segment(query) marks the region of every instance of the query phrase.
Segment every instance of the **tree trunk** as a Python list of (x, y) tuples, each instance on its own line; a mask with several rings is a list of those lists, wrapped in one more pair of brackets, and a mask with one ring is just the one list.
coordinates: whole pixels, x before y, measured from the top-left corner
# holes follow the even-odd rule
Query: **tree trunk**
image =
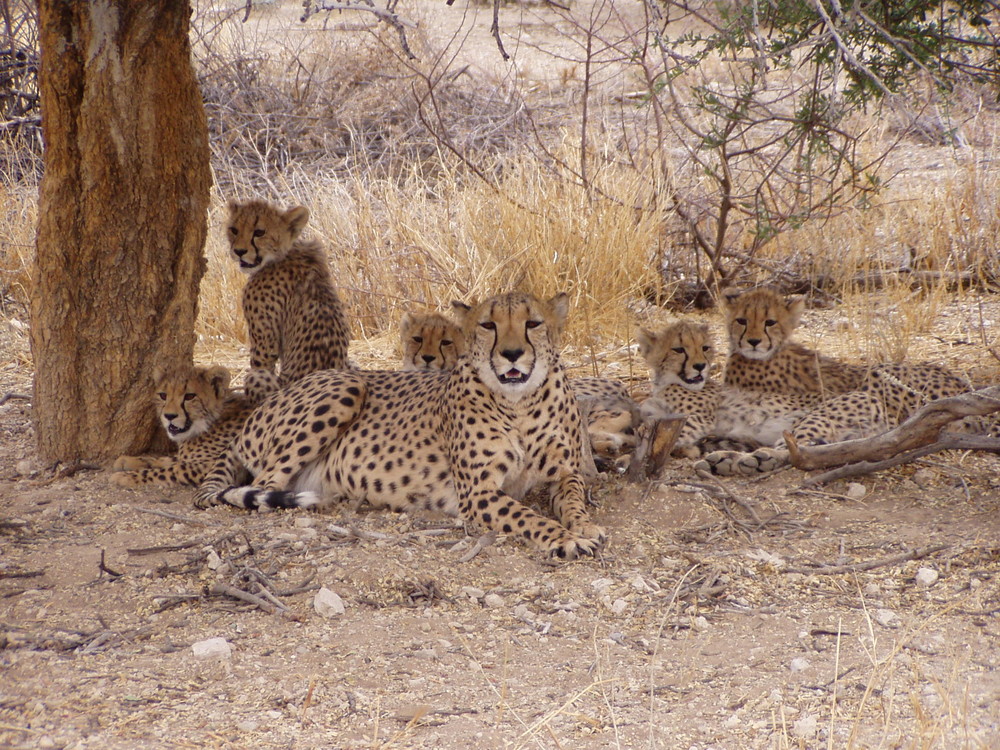
[(155, 362), (192, 362), (198, 286), (205, 268), (203, 249), (211, 181), (206, 118), (190, 57), (188, 37), (190, 6), (186, 0), (40, 0), (41, 94), (46, 165), (40, 188), (36, 262), (31, 297), (31, 339), (35, 370), (33, 412), (40, 456), (45, 460), (104, 459), (145, 450), (156, 433), (151, 374)]

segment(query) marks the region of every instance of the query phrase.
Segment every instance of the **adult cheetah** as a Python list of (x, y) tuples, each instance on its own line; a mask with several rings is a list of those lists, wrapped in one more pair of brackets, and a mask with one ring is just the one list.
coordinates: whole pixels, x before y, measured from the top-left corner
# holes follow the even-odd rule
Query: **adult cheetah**
[(230, 374), (223, 366), (192, 367), (170, 372), (158, 367), (154, 372), (154, 390), (159, 419), (168, 435), (178, 445), (177, 454), (166, 456), (121, 456), (114, 462), (112, 481), (121, 486), (134, 487), (145, 485), (198, 485), (242, 428), (252, 409), (245, 398), (229, 390)]
[[(567, 315), (567, 295), (560, 294), (545, 302), (525, 294), (513, 293), (491, 298), (466, 311), (462, 326), (470, 349), (451, 372), (401, 371), (396, 372), (326, 371), (311, 374), (268, 398), (248, 420), (242, 432), (199, 489), (195, 503), (200, 507), (224, 502), (241, 508), (309, 507), (341, 500), (400, 510), (428, 509), (476, 521), (491, 529), (524, 538), (544, 551), (567, 559), (596, 552), (606, 535), (587, 515), (580, 466), (581, 427), (579, 410), (567, 386), (556, 343)], [(549, 486), (555, 522), (520, 503), (529, 490), (544, 483)], [(235, 474), (244, 466), (255, 477), (251, 486), (233, 486)]]
[[(335, 290), (324, 251), (319, 242), (299, 237), (309, 218), (309, 210), (301, 205), (282, 210), (264, 201), (254, 200), (244, 203), (229, 203), (228, 236), (231, 250), (241, 269), (250, 276), (242, 294), (242, 307), (248, 326), (251, 370), (246, 379), (245, 391), (251, 402), (258, 403), (271, 392), (317, 370), (347, 368), (350, 332), (343, 306)], [(280, 359), (280, 376), (275, 370)]]

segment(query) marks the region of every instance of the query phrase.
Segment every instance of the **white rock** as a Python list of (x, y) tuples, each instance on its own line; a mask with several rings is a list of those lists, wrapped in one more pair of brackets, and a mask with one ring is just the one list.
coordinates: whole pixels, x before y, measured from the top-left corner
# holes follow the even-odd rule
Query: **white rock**
[(650, 586), (641, 575), (637, 575), (631, 579), (630, 584), (635, 591), (644, 592), (652, 590)]
[(615, 582), (609, 578), (600, 578), (591, 582), (591, 586), (599, 593), (604, 593)]
[(919, 587), (928, 587), (933, 585), (938, 580), (939, 576), (936, 570), (927, 567), (918, 569), (916, 576), (916, 585)]
[(504, 601), (503, 597), (494, 593), (484, 595), (483, 601), (486, 607), (493, 608), (498, 608), (504, 606)]
[(58, 747), (55, 741), (50, 735), (43, 735), (38, 741), (37, 747), (46, 750)]
[(861, 500), (866, 496), (867, 492), (866, 486), (860, 483), (852, 482), (847, 485), (847, 486), (845, 495), (852, 500)]
[(886, 609), (877, 609), (873, 614), (873, 618), (875, 622), (884, 627), (891, 628), (898, 627), (899, 623), (899, 619), (894, 611)]
[(191, 646), (192, 651), (195, 656), (199, 658), (211, 658), (220, 657), (229, 658), (232, 652), (231, 645), (224, 638), (216, 637), (193, 643)]
[(259, 726), (259, 722), (252, 720), (249, 720), (238, 723), (236, 726), (241, 732), (251, 732), (255, 731)]
[(315, 524), (315, 519), (309, 516), (299, 516), (295, 518), (293, 523), (294, 527), (301, 529), (306, 528), (312, 528)]
[(817, 717), (807, 714), (802, 716), (793, 723), (792, 732), (794, 736), (803, 739), (807, 739), (812, 737), (816, 734), (818, 727)]
[(708, 620), (703, 616), (696, 616), (692, 622), (693, 629), (697, 632), (705, 632), (710, 628), (710, 624)]
[(618, 598), (614, 600), (611, 606), (611, 610), (615, 615), (619, 615), (623, 614), (628, 607), (628, 602), (622, 598)]
[(35, 473), (35, 470), (32, 461), (26, 459), (18, 461), (15, 465), (15, 470), (18, 475), (23, 476), (29, 476)]
[(331, 618), (345, 614), (345, 606), (340, 596), (323, 586), (316, 594), (313, 602), (315, 611), (321, 616), (327, 618)]
[(210, 549), (206, 557), (206, 565), (211, 570), (218, 570), (222, 564), (222, 561), (220, 557), (214, 549)]
[(791, 660), (790, 665), (791, 672), (801, 672), (810, 668), (811, 666), (810, 662), (806, 659), (802, 657), (796, 657)]
[(878, 583), (874, 582), (869, 582), (864, 586), (863, 591), (864, 594), (869, 597), (876, 597), (880, 596), (882, 592), (881, 588)]
[(485, 591), (479, 588), (470, 586), (463, 586), (460, 591), (463, 595), (476, 600), (482, 600), (485, 596)]

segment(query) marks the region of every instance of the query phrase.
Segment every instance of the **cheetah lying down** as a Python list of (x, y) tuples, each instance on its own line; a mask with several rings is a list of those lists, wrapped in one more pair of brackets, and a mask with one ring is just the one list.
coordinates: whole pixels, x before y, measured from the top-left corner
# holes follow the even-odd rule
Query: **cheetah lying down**
[[(490, 529), (522, 537), (544, 551), (566, 559), (596, 552), (606, 533), (588, 518), (580, 469), (581, 419), (558, 356), (557, 341), (568, 313), (565, 293), (546, 301), (515, 293), (492, 298), (466, 311), (461, 322), (470, 349), (451, 372), (404, 371), (400, 372), (320, 371), (269, 397), (251, 416), (240, 435), (199, 488), (195, 502), (200, 508), (221, 502), (248, 509), (320, 506), (341, 500), (404, 511), (418, 509), (437, 511), (479, 522)], [(538, 485), (549, 485), (554, 521), (519, 502)], [(254, 478), (249, 486), (233, 486), (244, 466)]]

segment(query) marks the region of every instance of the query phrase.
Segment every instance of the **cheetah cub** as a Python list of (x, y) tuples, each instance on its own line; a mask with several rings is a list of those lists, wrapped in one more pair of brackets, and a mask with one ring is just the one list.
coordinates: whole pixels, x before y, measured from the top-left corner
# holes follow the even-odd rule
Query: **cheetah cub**
[[(580, 470), (582, 430), (580, 415), (558, 356), (558, 337), (567, 316), (568, 300), (564, 293), (544, 302), (526, 294), (513, 293), (494, 297), (470, 308), (463, 316), (462, 327), (469, 350), (451, 371), (325, 371), (313, 373), (268, 398), (252, 415), (240, 434), (198, 490), (196, 506), (225, 503), (246, 509), (319, 506), (342, 500), (402, 511), (429, 510), (461, 517), (502, 533), (517, 535), (545, 552), (567, 559), (596, 552), (606, 538), (604, 530), (589, 520)], [(519, 502), (534, 486), (549, 487), (554, 521)], [(236, 476), (244, 466), (254, 478), (250, 486), (238, 486)]]
[[(309, 218), (309, 210), (301, 205), (282, 210), (264, 201), (255, 200), (244, 203), (229, 203), (228, 238), (231, 250), (240, 267), (249, 277), (242, 296), (242, 307), (248, 326), (251, 370), (246, 379), (246, 394), (252, 403), (258, 403), (271, 392), (317, 370), (347, 368), (350, 332), (343, 305), (334, 287), (323, 248), (317, 241), (300, 238)], [(275, 370), (280, 359), (280, 376)]]
[(454, 368), (458, 359), (466, 350), (464, 334), (459, 326), (447, 317), (438, 313), (406, 313), (400, 324), (400, 333), (402, 352), (402, 370), (450, 370)]
[(192, 367), (173, 373), (158, 367), (154, 374), (154, 390), (159, 420), (169, 436), (178, 445), (177, 454), (169, 456), (121, 456), (114, 462), (112, 480), (120, 486), (135, 487), (146, 485), (167, 486), (177, 484), (197, 486), (241, 429), (252, 408), (246, 400), (229, 390), (230, 374), (223, 366)]
[(724, 386), (710, 378), (715, 349), (709, 328), (706, 324), (677, 320), (657, 330), (641, 328), (636, 335), (639, 351), (649, 367), (652, 383), (652, 394), (640, 405), (643, 418), (660, 418), (670, 415), (680, 415), (686, 417), (673, 450), (674, 455), (691, 458), (700, 457), (705, 442), (746, 449), (772, 444), (808, 410), (811, 400), (797, 395), (763, 393)]

